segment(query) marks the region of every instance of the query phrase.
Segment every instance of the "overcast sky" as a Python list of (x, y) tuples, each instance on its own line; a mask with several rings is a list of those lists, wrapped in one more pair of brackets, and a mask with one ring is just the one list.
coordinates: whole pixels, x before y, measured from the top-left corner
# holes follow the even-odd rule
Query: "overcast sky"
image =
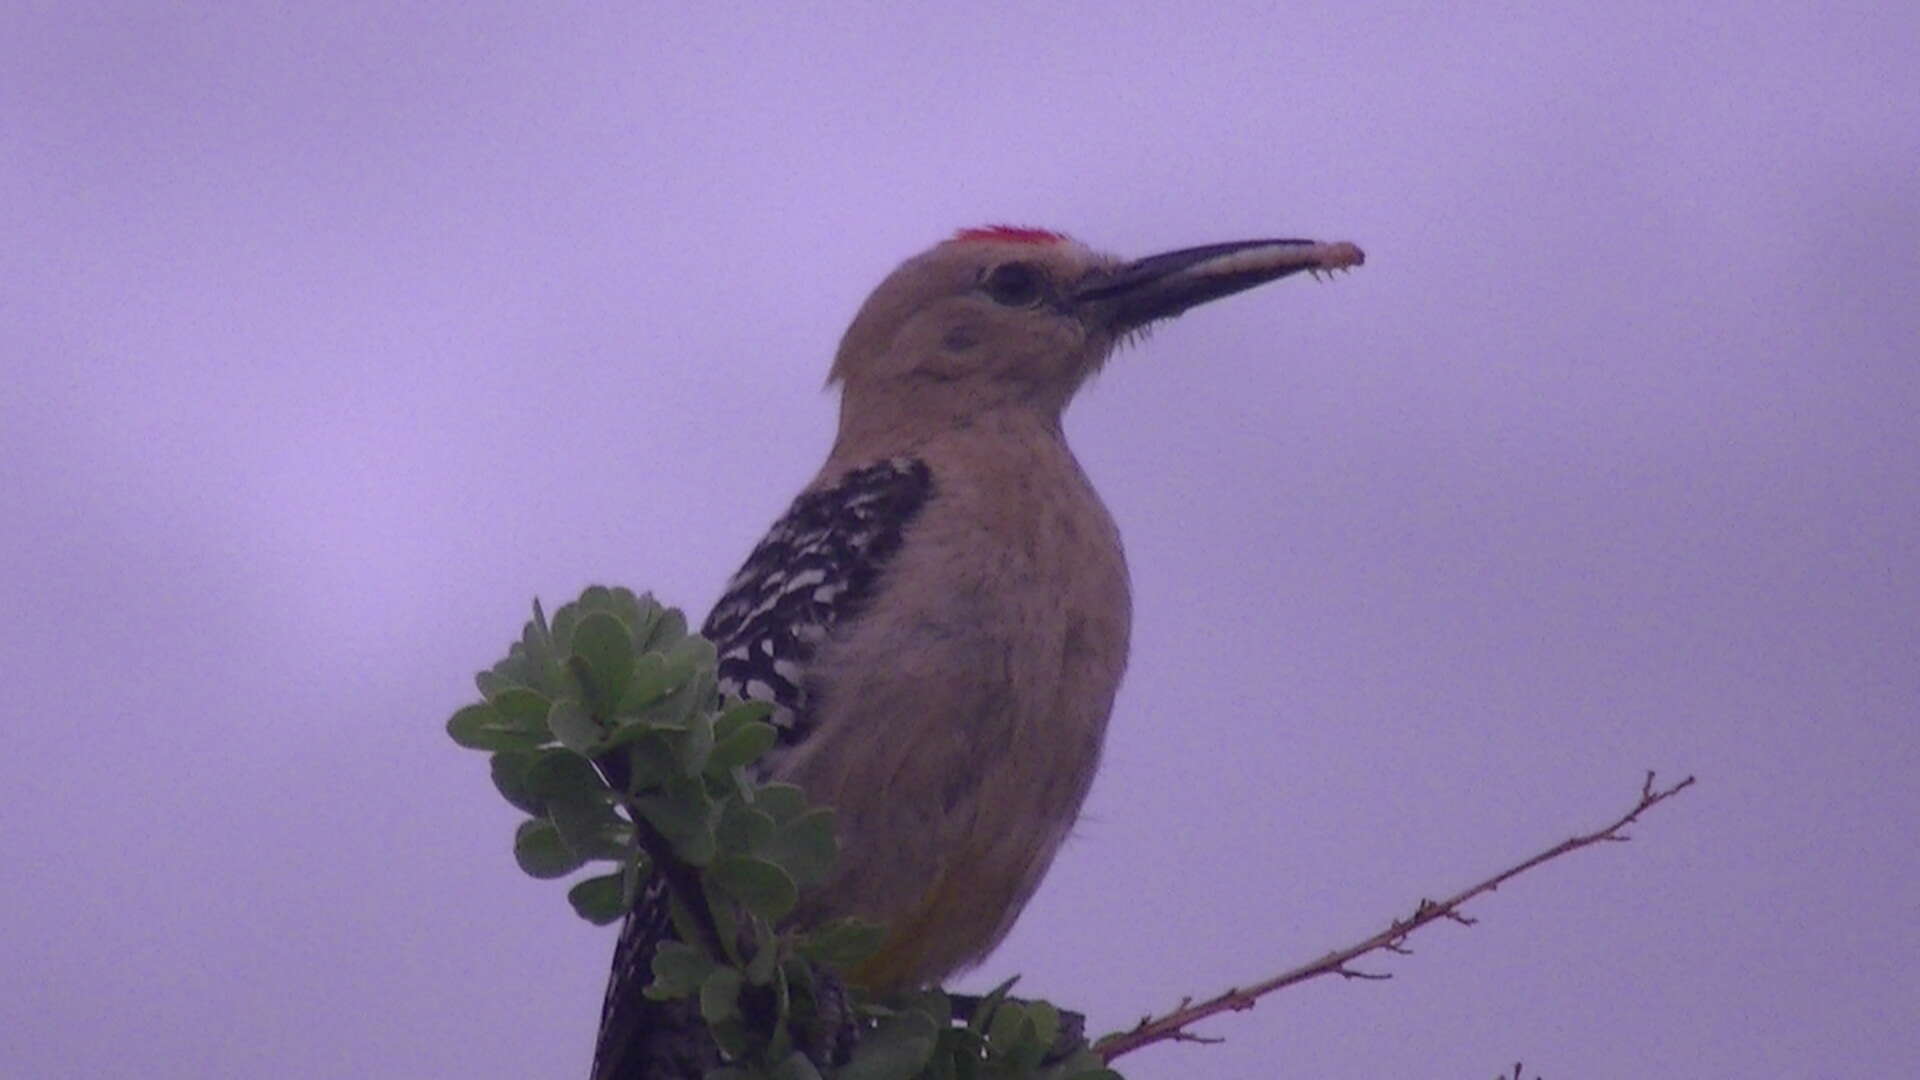
[(596, 580), (649, 588), (696, 616), (824, 454), (836, 409), (820, 382), (846, 319), (893, 264), (960, 226), (1002, 221), (1059, 228), (1120, 255), (1274, 234), (1359, 242), (1368, 265), (1330, 285), (1294, 279), (1198, 310), (1117, 359), (1069, 414), (1070, 437), (1125, 534), (1137, 596), (1133, 660), (1086, 817), (1014, 934), (963, 986), (1024, 974), (1023, 989), (1087, 1011), (1097, 1031), (1308, 959), (1630, 805), (1645, 769), (1701, 782), (1617, 844), (1554, 863), (1419, 936), (1387, 982), (1313, 984), (1204, 1026), (1226, 1045), (1158, 1047), (1121, 1062), (1130, 1077), (1490, 1077), (1518, 1060), (1547, 1077), (1920, 1075), (1920, 16), (1899, 4), (1404, 5), (809, 6), (474, 4), (151, 5), (26, 3), (0, 14), (0, 664), (6, 750), (0, 757), (0, 1072), (9, 1077), (516, 1077), (585, 1075), (612, 933), (575, 920), (558, 886), (522, 877), (507, 852), (515, 815), (441, 727), (540, 596), (555, 604)]

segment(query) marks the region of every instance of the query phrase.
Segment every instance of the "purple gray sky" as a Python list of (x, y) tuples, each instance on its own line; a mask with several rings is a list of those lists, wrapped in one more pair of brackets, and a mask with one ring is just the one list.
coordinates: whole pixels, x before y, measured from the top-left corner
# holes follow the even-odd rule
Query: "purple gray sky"
[(1226, 1045), (1156, 1048), (1124, 1061), (1131, 1077), (1489, 1077), (1518, 1059), (1549, 1077), (1920, 1075), (1920, 133), (1920, 16), (1895, 4), (1319, 5), (780, 6), (373, 4), (187, 6), (25, 2), (0, 15), (0, 656), (8, 747), (0, 760), (0, 1072), (10, 1077), (583, 1076), (612, 934), (575, 920), (556, 886), (521, 877), (507, 853), (513, 814), (441, 728), (539, 595), (557, 603), (595, 580), (645, 586), (698, 614), (825, 451), (836, 407), (819, 385), (844, 321), (891, 265), (958, 226), (1002, 221), (1057, 227), (1119, 254), (1275, 234), (1359, 241), (1370, 263), (1334, 285), (1294, 279), (1195, 312), (1117, 360), (1070, 414), (1071, 437), (1127, 538), (1138, 606), (1133, 661), (1087, 816), (1022, 923), (966, 988), (1024, 972), (1023, 988), (1089, 1011), (1097, 1030), (1306, 960), (1628, 805), (1646, 768), (1701, 783), (1618, 845), (1546, 868), (1473, 907), (1479, 926), (1426, 931), (1385, 983), (1316, 983), (1205, 1026)]

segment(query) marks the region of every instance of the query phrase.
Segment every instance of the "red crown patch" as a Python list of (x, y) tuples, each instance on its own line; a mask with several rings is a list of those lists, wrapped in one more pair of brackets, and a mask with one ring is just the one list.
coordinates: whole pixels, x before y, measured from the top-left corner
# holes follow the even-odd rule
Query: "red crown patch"
[(1069, 238), (1064, 234), (1045, 229), (1004, 225), (960, 229), (952, 238), (956, 242), (979, 241), (1037, 244), (1051, 244), (1065, 241)]

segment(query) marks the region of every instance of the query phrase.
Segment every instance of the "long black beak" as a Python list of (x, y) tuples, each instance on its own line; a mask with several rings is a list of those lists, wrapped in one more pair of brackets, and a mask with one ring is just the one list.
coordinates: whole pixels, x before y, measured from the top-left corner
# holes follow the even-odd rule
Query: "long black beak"
[(1122, 333), (1180, 313), (1199, 304), (1240, 292), (1303, 270), (1313, 273), (1346, 269), (1364, 263), (1364, 253), (1351, 242), (1322, 243), (1304, 239), (1264, 239), (1202, 246), (1155, 255), (1083, 279), (1074, 290), (1075, 301), (1090, 304), (1112, 331)]

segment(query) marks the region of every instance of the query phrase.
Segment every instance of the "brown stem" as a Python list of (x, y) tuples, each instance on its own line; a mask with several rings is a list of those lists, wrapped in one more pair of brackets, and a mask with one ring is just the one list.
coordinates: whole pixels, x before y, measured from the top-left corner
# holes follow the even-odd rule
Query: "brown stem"
[(1403, 953), (1406, 937), (1430, 923), (1444, 919), (1470, 926), (1474, 921), (1457, 910), (1465, 903), (1544, 863), (1571, 852), (1595, 844), (1628, 840), (1621, 830), (1635, 822), (1643, 813), (1695, 783), (1693, 775), (1665, 789), (1654, 788), (1654, 772), (1647, 772), (1637, 803), (1622, 816), (1599, 830), (1570, 838), (1439, 902), (1423, 899), (1408, 918), (1396, 920), (1374, 935), (1294, 969), (1244, 988), (1233, 988), (1197, 1004), (1188, 999), (1162, 1017), (1143, 1017), (1133, 1028), (1103, 1037), (1092, 1047), (1107, 1062), (1146, 1046), (1165, 1041), (1218, 1041), (1187, 1032), (1188, 1026), (1222, 1012), (1250, 1010), (1260, 998), (1281, 988), (1331, 974), (1360, 979), (1386, 979), (1391, 975), (1354, 970), (1349, 964), (1376, 951)]

